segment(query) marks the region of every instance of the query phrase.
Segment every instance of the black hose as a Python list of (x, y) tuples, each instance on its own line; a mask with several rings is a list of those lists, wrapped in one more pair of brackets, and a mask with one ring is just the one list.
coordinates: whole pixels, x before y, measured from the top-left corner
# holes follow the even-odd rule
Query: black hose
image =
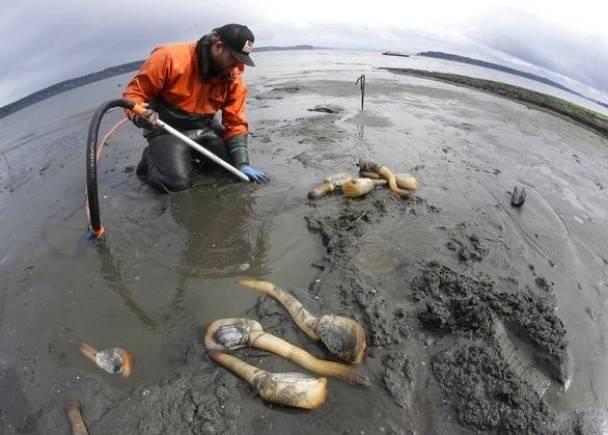
[(87, 138), (86, 173), (86, 177), (88, 204), (90, 217), (91, 232), (96, 236), (102, 233), (102, 227), (100, 217), (97, 183), (97, 150), (99, 129), (104, 114), (110, 109), (116, 107), (121, 107), (127, 109), (133, 109), (134, 103), (124, 99), (117, 99), (108, 101), (101, 105), (94, 114), (90, 124)]

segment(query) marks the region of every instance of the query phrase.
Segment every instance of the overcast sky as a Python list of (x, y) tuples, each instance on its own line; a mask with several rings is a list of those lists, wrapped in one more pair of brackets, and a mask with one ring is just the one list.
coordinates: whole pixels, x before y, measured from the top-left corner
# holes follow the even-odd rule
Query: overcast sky
[(407, 50), (443, 49), (473, 56), (498, 59), (503, 58), (516, 63), (528, 63), (555, 71), (608, 95), (608, 2), (585, 0), (565, 2), (539, 0), (519, 1), (466, 0), (436, 1), (375, 0), (371, 1), (311, 0), (296, 2), (286, 0), (244, 1), (167, 0), (163, 2), (136, 0), (106, 0), (97, 2), (76, 0), (3, 0), (0, 20), (0, 107), (57, 82), (123, 63), (144, 58), (154, 46), (164, 43), (194, 40), (214, 27), (230, 22), (247, 24), (256, 36), (255, 46), (309, 44), (322, 47)]

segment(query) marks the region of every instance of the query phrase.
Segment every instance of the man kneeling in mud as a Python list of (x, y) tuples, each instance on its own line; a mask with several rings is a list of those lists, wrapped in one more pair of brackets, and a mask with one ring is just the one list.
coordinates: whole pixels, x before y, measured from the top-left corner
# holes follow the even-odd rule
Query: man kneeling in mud
[[(235, 166), (253, 182), (264, 182), (269, 181), (264, 173), (252, 168), (249, 164), (247, 143), (248, 125), (245, 116), (247, 89), (242, 77), (244, 65), (255, 66), (249, 55), (253, 47), (254, 35), (245, 25), (227, 24), (204, 36), (197, 42), (172, 44), (155, 48), (122, 94), (125, 99), (142, 104), (147, 104), (149, 109), (140, 117), (128, 110), (127, 114), (137, 127), (143, 128), (148, 144), (137, 167), (137, 175), (159, 191), (168, 193), (189, 189), (192, 185), (194, 159), (201, 156), (184, 143), (154, 124), (160, 118), (221, 158)], [(215, 114), (222, 110), (222, 125), (214, 121)]]

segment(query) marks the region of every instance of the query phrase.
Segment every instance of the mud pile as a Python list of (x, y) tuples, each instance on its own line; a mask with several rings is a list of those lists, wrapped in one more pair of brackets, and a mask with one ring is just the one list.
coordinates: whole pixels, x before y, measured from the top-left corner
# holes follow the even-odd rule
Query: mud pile
[[(459, 274), (437, 263), (428, 263), (421, 275), (412, 280), (413, 296), (418, 303), (418, 317), (423, 327), (443, 334), (448, 333), (463, 335), (472, 338), (496, 339), (497, 331), (497, 323), (501, 321), (519, 337), (532, 343), (537, 351), (535, 355), (556, 380), (563, 384), (568, 383), (567, 350), (566, 333), (563, 323), (555, 313), (555, 301), (551, 295), (536, 294), (529, 288), (521, 290), (517, 289), (509, 291), (497, 290), (495, 285), (489, 278), (475, 279)], [(508, 283), (516, 284), (514, 279)]]
[[(495, 430), (499, 433), (550, 433), (557, 430), (558, 420), (541, 398), (549, 384), (545, 374), (549, 373), (563, 384), (568, 381), (566, 332), (562, 321), (554, 314), (555, 304), (549, 296), (533, 294), (529, 289), (521, 291), (500, 291), (488, 278), (476, 279), (462, 275), (436, 263), (427, 264), (421, 274), (412, 281), (413, 296), (417, 302), (417, 316), (423, 328), (435, 332), (448, 346), (431, 357), (434, 375), (456, 410), (459, 423), (468, 428), (478, 430)], [(536, 367), (529, 366), (522, 360), (509, 336), (509, 332), (532, 345), (537, 362)]]
[(366, 324), (369, 344), (373, 347), (386, 347), (401, 343), (408, 335), (410, 327), (405, 304), (393, 301), (377, 284), (374, 272), (355, 266), (353, 262), (354, 257), (362, 248), (360, 241), (363, 235), (371, 225), (381, 225), (382, 217), (387, 214), (388, 201), (396, 208), (403, 208), (398, 199), (373, 195), (363, 200), (344, 200), (343, 207), (337, 211), (330, 208), (322, 209), (307, 218), (308, 226), (311, 231), (320, 234), (327, 251), (322, 271), (310, 290), (317, 295), (321, 286), (324, 294), (331, 295), (332, 288), (336, 288), (340, 297), (340, 304), (351, 312), (348, 315), (358, 317), (354, 307), (358, 307), (359, 315)]

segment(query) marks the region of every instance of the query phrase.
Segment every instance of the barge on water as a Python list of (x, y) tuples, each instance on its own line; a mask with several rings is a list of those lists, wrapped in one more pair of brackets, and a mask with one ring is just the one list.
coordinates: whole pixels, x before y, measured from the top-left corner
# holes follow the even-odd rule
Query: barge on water
[(405, 53), (393, 51), (386, 51), (381, 54), (385, 55), (394, 56), (409, 57), (410, 55)]

